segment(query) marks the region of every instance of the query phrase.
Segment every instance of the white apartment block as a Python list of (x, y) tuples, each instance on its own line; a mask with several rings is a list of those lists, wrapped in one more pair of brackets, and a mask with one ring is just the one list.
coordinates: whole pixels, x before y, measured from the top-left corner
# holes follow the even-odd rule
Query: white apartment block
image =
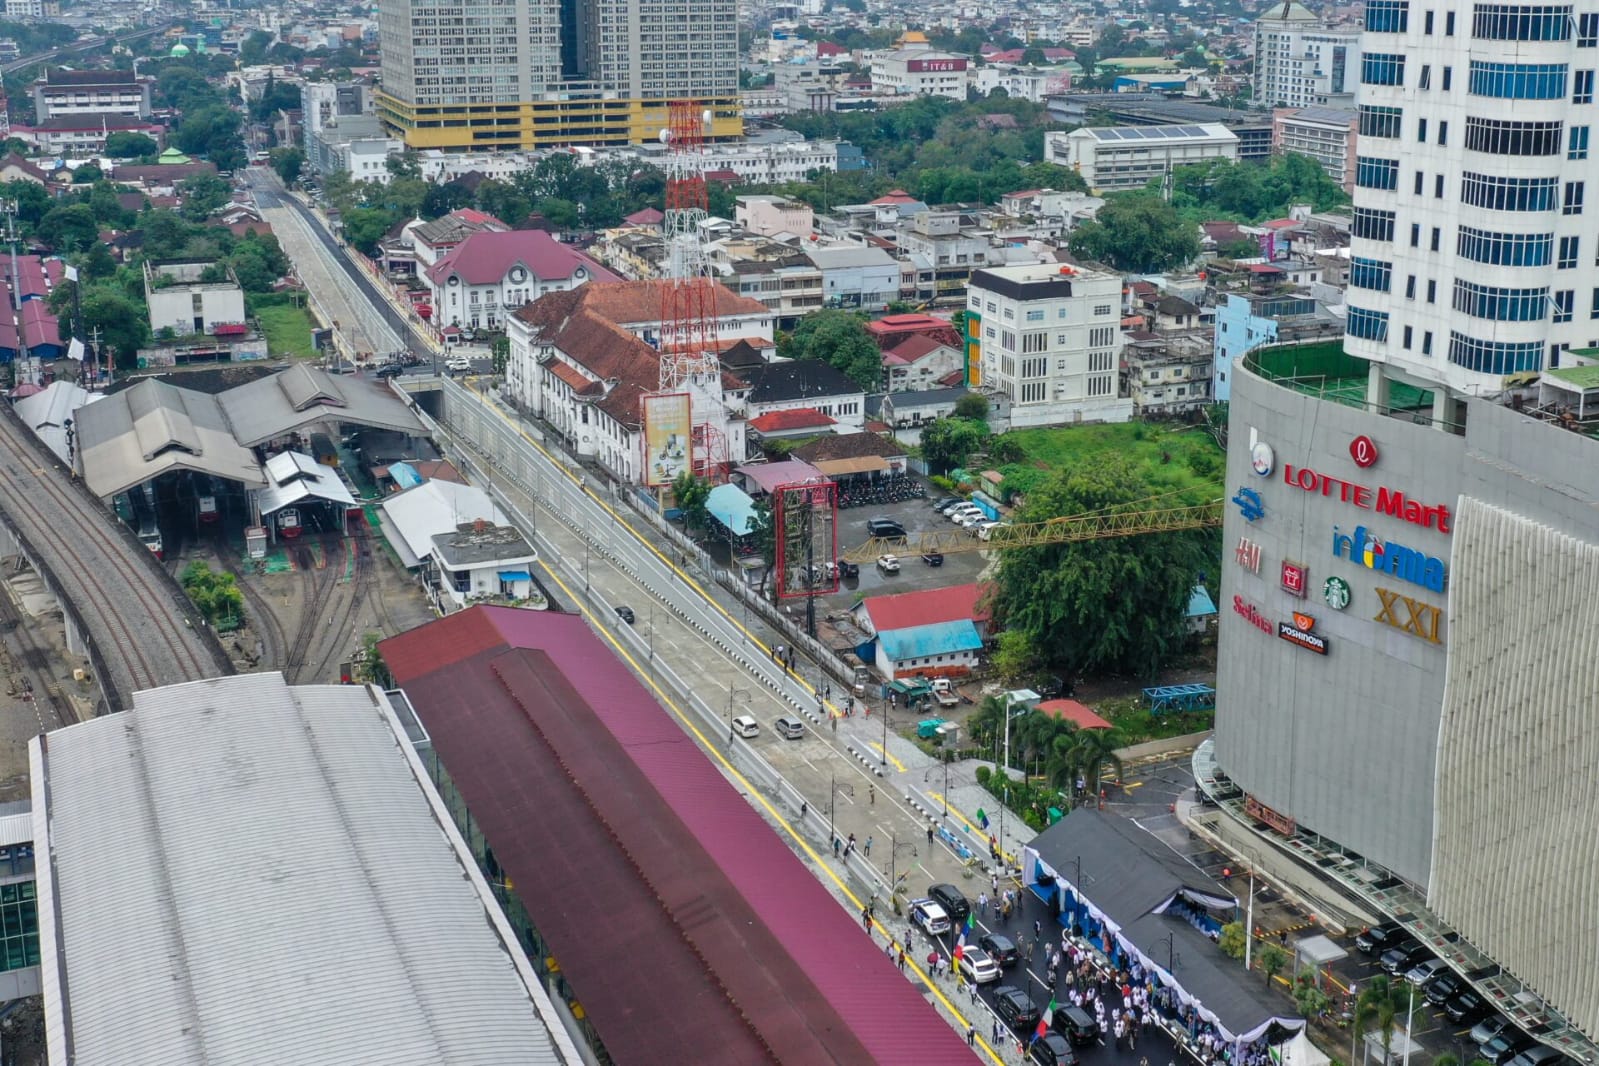
[(735, 218), (737, 224), (752, 233), (762, 236), (771, 236), (784, 233), (807, 238), (814, 230), (814, 213), (812, 208), (803, 202), (780, 196), (751, 194), (736, 197)]
[(980, 373), (972, 386), (1008, 399), (1012, 429), (1082, 422), (1125, 422), (1133, 416), (1133, 401), (1120, 395), (1119, 366), (1123, 338), (1120, 329), (1121, 279), (1114, 275), (1056, 264), (1032, 264), (978, 269), (971, 274), (966, 305), (978, 347), (976, 365)]
[(1218, 159), (1237, 160), (1240, 140), (1229, 128), (1219, 124), (1115, 127), (1084, 127), (1069, 132), (1053, 131), (1045, 134), (1045, 160), (1078, 171), (1094, 193), (1143, 188), (1152, 180), (1161, 178), (1174, 167)]
[(942, 96), (961, 101), (966, 99), (967, 72), (969, 61), (966, 56), (915, 48), (897, 50), (874, 57), (871, 63), (872, 89), (901, 95)]
[(562, 79), (560, 4), (536, 0), (512, 0), (508, 3), (470, 2), (464, 6), (459, 0), (382, 0), (378, 16), (384, 90), (414, 105), (512, 104), (537, 98)]
[(1277, 108), (1273, 116), (1273, 153), (1279, 155), (1291, 153), (1305, 156), (1316, 161), (1332, 180), (1339, 183), (1347, 193), (1353, 194), (1357, 120), (1356, 112), (1340, 108), (1313, 106), (1304, 108)]
[(1041, 69), (995, 64), (990, 64), (974, 69), (971, 73), (971, 83), (981, 96), (987, 96), (996, 88), (1004, 89), (1009, 98), (1027, 100), (1034, 103), (1044, 103), (1049, 95), (1069, 92), (1071, 85), (1071, 73), (1063, 68)]
[(1328, 28), (1322, 20), (1294, 0), (1273, 4), (1255, 24), (1255, 63), (1253, 99), (1264, 107), (1353, 106), (1360, 65), (1359, 30)]
[(36, 119), (42, 124), (52, 119), (94, 115), (117, 115), (148, 119), (152, 114), (150, 93), (153, 79), (137, 76), (132, 71), (51, 69), (32, 86)]
[(1595, 113), (1595, 68), (1599, 66), (1599, 10), (1592, 5), (1523, 5), (1457, 2), (1413, 9), (1408, 0), (1372, 0), (1366, 8), (1345, 348), (1352, 354), (1389, 365), (1389, 377), (1444, 383), (1461, 392), (1498, 390), (1505, 375), (1559, 365), (1566, 350), (1592, 347), (1599, 338), (1599, 231), (1587, 206), (1587, 185), (1599, 185), (1590, 146)]

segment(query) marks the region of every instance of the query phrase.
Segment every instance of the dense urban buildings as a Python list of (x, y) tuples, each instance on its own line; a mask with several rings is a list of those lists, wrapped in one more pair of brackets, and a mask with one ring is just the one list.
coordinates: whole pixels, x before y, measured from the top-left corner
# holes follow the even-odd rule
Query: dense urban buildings
[(441, 4), (420, 0), (383, 0), (379, 13), (383, 87), (378, 96), (379, 113), (409, 147), (463, 150), (532, 148), (564, 144), (621, 144), (653, 139), (667, 126), (666, 104), (673, 99), (700, 99), (711, 114), (709, 133), (722, 137), (739, 133), (736, 8), (732, 0), (648, 0), (635, 4), (604, 0), (583, 4), (553, 0), (515, 0), (508, 4)]
[(1255, 24), (1255, 62), (1253, 90), (1254, 100), (1262, 106), (1306, 107), (1313, 105), (1352, 107), (1360, 68), (1359, 29), (1330, 27), (1296, 0), (1274, 3)]
[(1210, 792), (1335, 884), (1360, 913), (1396, 918), (1536, 1040), (1592, 1062), (1599, 1028), (1599, 942), (1586, 896), (1595, 857), (1588, 827), (1599, 814), (1589, 772), (1599, 738), (1583, 676), (1591, 666), (1599, 551), (1591, 514), (1599, 502), (1596, 420), (1599, 294), (1585, 204), (1599, 10), (1590, 5), (1447, 4), (1422, 11), (1401, 0), (1366, 6), (1346, 334), (1343, 341), (1269, 347), (1230, 361), (1228, 483), (1216, 742), (1195, 763)]
[(1152, 180), (1164, 178), (1175, 167), (1200, 163), (1212, 159), (1237, 160), (1240, 139), (1234, 132), (1219, 124), (1200, 125), (1089, 127), (1045, 135), (1045, 160), (1077, 171), (1095, 193), (1141, 189)]

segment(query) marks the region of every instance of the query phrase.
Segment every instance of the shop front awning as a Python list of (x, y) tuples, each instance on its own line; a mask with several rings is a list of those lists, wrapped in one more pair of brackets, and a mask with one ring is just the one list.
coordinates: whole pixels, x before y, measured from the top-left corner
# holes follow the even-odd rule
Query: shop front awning
[(823, 473), (829, 476), (840, 476), (864, 473), (880, 472), (891, 469), (887, 460), (879, 456), (860, 456), (833, 460), (820, 460), (812, 464)]

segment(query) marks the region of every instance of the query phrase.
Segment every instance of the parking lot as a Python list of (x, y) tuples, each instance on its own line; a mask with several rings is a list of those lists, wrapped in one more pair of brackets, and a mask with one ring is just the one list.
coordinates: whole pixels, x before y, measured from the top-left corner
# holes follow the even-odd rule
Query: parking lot
[[(848, 609), (861, 598), (964, 584), (979, 580), (991, 557), (988, 553), (971, 551), (946, 554), (942, 566), (928, 566), (915, 554), (900, 555), (901, 569), (897, 574), (885, 574), (869, 561), (861, 563), (860, 579), (843, 582), (838, 592), (819, 601), (819, 614), (822, 603), (828, 611)], [(945, 494), (929, 485), (927, 498), (857, 507), (839, 511), (838, 533), (840, 553), (868, 540), (867, 524), (871, 519), (884, 518), (899, 521), (909, 535), (926, 530), (946, 530), (952, 527), (949, 520), (933, 511), (930, 504)], [(979, 543), (974, 535), (971, 542)]]

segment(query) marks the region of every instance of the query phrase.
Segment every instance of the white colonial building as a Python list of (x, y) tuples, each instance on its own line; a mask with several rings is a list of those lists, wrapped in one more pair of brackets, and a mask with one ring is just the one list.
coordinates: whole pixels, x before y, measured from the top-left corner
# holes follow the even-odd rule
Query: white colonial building
[(555, 240), (549, 233), (536, 230), (508, 231), (481, 230), (470, 234), (423, 273), (435, 307), (434, 323), (440, 327), (501, 329), (511, 311), (547, 293), (569, 290), (595, 280), (615, 281), (617, 276), (584, 253)]
[(975, 270), (968, 288), (968, 335), (978, 347), (978, 378), (971, 387), (1006, 397), (1010, 404), (1010, 423), (1015, 429), (1086, 421), (1125, 422), (1133, 416), (1133, 401), (1120, 395), (1119, 358), (1123, 340), (1120, 328), (1121, 279), (1109, 274), (1056, 264), (1032, 264)]

